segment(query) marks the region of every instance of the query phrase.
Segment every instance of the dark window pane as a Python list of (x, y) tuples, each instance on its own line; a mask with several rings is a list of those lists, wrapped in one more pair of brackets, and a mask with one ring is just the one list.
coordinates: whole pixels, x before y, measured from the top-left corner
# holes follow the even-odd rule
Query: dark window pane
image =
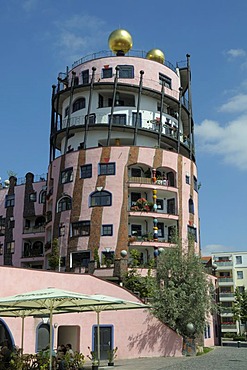
[(105, 68), (103, 69), (102, 70), (102, 78), (111, 78), (113, 74), (112, 72), (112, 68)]
[(85, 165), (81, 166), (81, 178), (91, 178), (92, 176), (92, 164), (87, 164), (89, 165)]
[(134, 66), (128, 65), (121, 65), (117, 66), (119, 67), (119, 78), (134, 78)]
[(89, 82), (89, 70), (84, 70), (86, 71), (82, 71), (82, 84), (88, 84)]
[(106, 164), (99, 164), (99, 175), (115, 175), (115, 163), (108, 163)]

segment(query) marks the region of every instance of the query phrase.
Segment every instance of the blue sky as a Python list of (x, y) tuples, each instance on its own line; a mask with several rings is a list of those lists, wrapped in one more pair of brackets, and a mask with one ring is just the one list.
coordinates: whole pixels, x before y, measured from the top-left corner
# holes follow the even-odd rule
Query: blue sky
[(165, 54), (167, 60), (174, 64), (185, 59), (188, 52), (191, 56), (192, 82), (193, 114), (196, 125), (196, 148), (198, 171), (198, 180), (202, 185), (199, 193), (200, 199), (201, 241), (203, 253), (207, 254), (213, 251), (234, 251), (247, 250), (246, 230), (247, 226), (247, 81), (247, 48), (246, 44), (247, 24), (247, 1), (209, 0), (202, 2), (195, 0), (177, 0), (176, 2), (159, 0), (148, 1), (128, 0), (122, 2), (97, 0), (93, 1), (65, 0), (1, 0), (0, 5), (1, 65), (0, 134), (1, 159), (0, 166), (0, 178), (7, 179), (9, 170), (21, 177), (30, 171), (37, 175), (47, 172), (49, 147), (51, 85), (56, 82), (57, 73), (62, 72), (76, 60), (90, 53), (108, 49), (108, 36), (114, 29), (123, 28), (130, 32), (134, 41), (133, 49), (147, 51), (155, 47), (161, 49)]

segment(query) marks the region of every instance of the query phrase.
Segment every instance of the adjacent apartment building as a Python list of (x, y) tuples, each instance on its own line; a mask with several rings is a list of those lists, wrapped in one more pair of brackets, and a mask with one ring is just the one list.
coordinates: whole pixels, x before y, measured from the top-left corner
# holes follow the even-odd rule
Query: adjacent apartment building
[(219, 295), (219, 300), (222, 308), (221, 317), (221, 332), (223, 336), (225, 333), (230, 332), (241, 333), (245, 331), (244, 325), (240, 322), (236, 322), (233, 317), (232, 307), (234, 300), (234, 293), (237, 286), (241, 290), (247, 287), (247, 252), (217, 252), (212, 254), (212, 265), (214, 268), (215, 274), (218, 279)]

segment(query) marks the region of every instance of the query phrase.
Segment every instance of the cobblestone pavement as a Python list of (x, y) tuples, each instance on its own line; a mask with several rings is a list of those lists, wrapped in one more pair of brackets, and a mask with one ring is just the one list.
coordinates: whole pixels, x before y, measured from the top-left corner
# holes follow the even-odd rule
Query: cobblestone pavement
[(119, 370), (242, 370), (247, 369), (247, 348), (221, 347), (216, 347), (214, 350), (204, 355), (193, 357), (169, 358), (143, 358), (131, 360), (115, 360), (115, 366), (111, 368), (107, 366), (100, 367), (100, 370), (106, 369), (108, 370), (112, 369)]

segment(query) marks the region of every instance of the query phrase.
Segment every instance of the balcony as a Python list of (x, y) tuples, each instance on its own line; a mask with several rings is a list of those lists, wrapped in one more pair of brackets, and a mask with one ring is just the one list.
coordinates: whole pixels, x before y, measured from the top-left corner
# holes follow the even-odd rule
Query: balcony
[(221, 325), (221, 329), (224, 330), (228, 331), (231, 330), (235, 331), (237, 330), (236, 325), (237, 324), (226, 324), (222, 323)]
[(221, 314), (232, 314), (233, 312), (232, 311), (232, 307), (221, 307)]
[(35, 226), (31, 227), (24, 227), (23, 232), (23, 234), (31, 234), (44, 233), (45, 231), (45, 226)]
[(234, 301), (235, 299), (235, 294), (233, 293), (229, 293), (221, 292), (223, 293), (219, 293), (220, 302), (221, 301)]
[(233, 285), (233, 278), (231, 277), (218, 277), (218, 282), (219, 286), (229, 286)]
[(24, 249), (24, 251), (22, 255), (22, 258), (28, 258), (43, 257), (43, 248), (39, 250), (33, 249)]

